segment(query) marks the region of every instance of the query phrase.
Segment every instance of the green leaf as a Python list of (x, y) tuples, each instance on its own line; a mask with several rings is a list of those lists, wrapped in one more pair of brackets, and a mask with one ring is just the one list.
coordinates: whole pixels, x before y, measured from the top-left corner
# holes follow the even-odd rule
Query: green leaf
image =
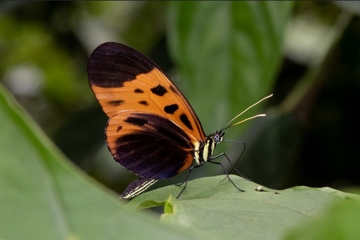
[(258, 185), (231, 174), (232, 181), (246, 192), (240, 192), (226, 179), (222, 182), (224, 176), (201, 178), (188, 182), (187, 187), (179, 199), (174, 199), (183, 187), (170, 186), (155, 190), (141, 195), (132, 200), (128, 205), (129, 208), (140, 209), (153, 204), (157, 207), (162, 202), (165, 206), (165, 210), (160, 220), (175, 225), (180, 225), (187, 231), (202, 239), (281, 239), (289, 230), (297, 227), (304, 222), (309, 222), (318, 216), (325, 206), (336, 200), (355, 198), (359, 199), (358, 195), (347, 194), (328, 188), (320, 188), (296, 187), (280, 191), (267, 189), (260, 191), (254, 190)]
[[(181, 75), (184, 80), (179, 83), (180, 87), (185, 93), (201, 120), (205, 130), (210, 129), (218, 129), (224, 126), (231, 118), (263, 97), (270, 94), (281, 61), (283, 41), (283, 33), (290, 14), (292, 2), (254, 2), (250, 1), (228, 2), (213, 2), (171, 2), (168, 17), (168, 33), (170, 49)], [(237, 128), (236, 132), (240, 134), (241, 130)]]
[(33, 122), (0, 84), (0, 204), (0, 239), (146, 239), (159, 239), (163, 238), (174, 239), (188, 239), (192, 237), (160, 224), (148, 215), (128, 211), (114, 193), (109, 193), (85, 176), (68, 161), (64, 157)]
[(349, 199), (348, 201), (342, 201), (335, 204), (330, 207), (323, 213), (319, 219), (313, 220), (297, 229), (293, 231), (286, 239), (301, 240), (315, 240), (319, 239), (336, 240), (342, 240), (359, 239), (360, 237), (359, 219), (360, 213), (360, 201), (354, 201)]

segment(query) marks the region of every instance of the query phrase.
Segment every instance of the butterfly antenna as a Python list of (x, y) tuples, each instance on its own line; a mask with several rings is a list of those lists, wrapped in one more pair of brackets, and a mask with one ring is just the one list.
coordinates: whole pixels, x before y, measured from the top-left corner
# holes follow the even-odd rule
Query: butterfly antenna
[(244, 122), (258, 117), (263, 117), (267, 115), (265, 114), (260, 114), (247, 118), (243, 120), (230, 125), (230, 123), (240, 116), (253, 107), (263, 101), (273, 96), (273, 94), (271, 94), (263, 98), (257, 102), (253, 104), (240, 113), (229, 121), (225, 126), (225, 127), (220, 130), (223, 131), (231, 127), (239, 124)]

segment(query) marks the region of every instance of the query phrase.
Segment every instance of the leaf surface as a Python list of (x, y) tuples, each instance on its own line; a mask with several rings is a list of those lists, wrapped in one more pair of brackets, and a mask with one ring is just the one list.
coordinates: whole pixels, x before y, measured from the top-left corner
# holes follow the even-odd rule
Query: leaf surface
[(161, 220), (175, 225), (179, 225), (199, 238), (220, 239), (282, 239), (289, 230), (299, 227), (299, 225), (317, 218), (320, 212), (331, 202), (350, 198), (359, 199), (357, 195), (343, 193), (330, 188), (322, 188), (296, 187), (278, 191), (262, 188), (263, 192), (255, 190), (258, 185), (234, 175), (230, 175), (233, 182), (246, 192), (240, 192), (226, 179), (222, 182), (224, 176), (201, 178), (188, 182), (187, 187), (179, 199), (174, 198), (182, 188), (177, 186), (169, 186), (140, 195), (129, 203), (127, 207), (139, 209), (161, 205), (165, 206)]

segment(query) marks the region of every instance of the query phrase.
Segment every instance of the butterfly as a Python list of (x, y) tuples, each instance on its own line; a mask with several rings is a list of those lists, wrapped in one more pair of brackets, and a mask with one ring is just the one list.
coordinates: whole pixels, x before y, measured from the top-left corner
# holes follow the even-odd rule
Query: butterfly
[[(201, 166), (206, 162), (211, 162), (215, 158), (219, 156), (211, 157), (214, 152), (216, 145), (223, 142), (224, 130), (241, 122), (228, 126), (207, 136), (205, 135), (200, 121), (192, 107), (177, 87), (152, 60), (136, 50), (120, 43), (106, 42), (97, 47), (92, 53), (88, 62), (87, 70), (90, 86), (103, 110), (109, 118), (105, 129), (106, 141), (113, 158), (128, 170), (140, 177), (130, 184), (121, 195), (122, 198), (131, 198), (141, 193), (157, 181), (170, 178), (189, 168), (189, 175), (193, 167)], [(184, 187), (178, 197), (186, 187), (187, 178)], [(252, 117), (265, 116), (260, 114)]]

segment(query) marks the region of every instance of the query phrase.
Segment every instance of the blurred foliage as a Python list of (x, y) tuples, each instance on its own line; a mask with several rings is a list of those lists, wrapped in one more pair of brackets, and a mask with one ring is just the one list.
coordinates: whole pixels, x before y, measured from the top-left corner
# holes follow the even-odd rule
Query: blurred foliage
[[(68, 158), (99, 181), (120, 193), (134, 176), (113, 161), (104, 143), (103, 128), (107, 120), (89, 89), (86, 73), (86, 62), (91, 51), (102, 42), (113, 41), (125, 43), (145, 53), (163, 68), (179, 87), (198, 113), (207, 134), (225, 125), (228, 120), (261, 97), (273, 92), (275, 96), (257, 109), (267, 105), (268, 117), (256, 120), (244, 126), (231, 128), (226, 136), (246, 142), (247, 148), (237, 168), (247, 177), (266, 186), (277, 188), (283, 188), (296, 185), (344, 187), (360, 185), (358, 140), (355, 136), (359, 134), (356, 97), (359, 91), (359, 18), (354, 7), (346, 7), (330, 2), (298, 2), (286, 5), (274, 3), (200, 3), (130, 2), (1, 2), (0, 7), (0, 80), (11, 92)], [(210, 175), (222, 171), (213, 166), (197, 169), (193, 176)], [(235, 159), (240, 152), (232, 152), (233, 146), (224, 149)], [(243, 21), (250, 21), (253, 27), (248, 27)], [(285, 14), (292, 8), (291, 16)], [(181, 181), (182, 176), (171, 181)], [(349, 13), (347, 9), (353, 9), (355, 13)], [(253, 41), (260, 45), (248, 45)]]

